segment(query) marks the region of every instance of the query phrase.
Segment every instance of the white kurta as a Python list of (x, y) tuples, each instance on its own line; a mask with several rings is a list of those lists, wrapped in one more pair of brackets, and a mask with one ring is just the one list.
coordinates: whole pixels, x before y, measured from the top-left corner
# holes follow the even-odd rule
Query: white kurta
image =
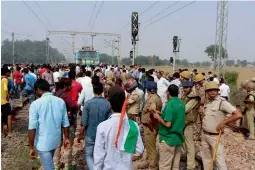
[[(118, 148), (115, 148), (115, 144), (114, 144), (116, 136), (118, 129), (120, 117), (120, 113), (113, 113), (109, 118), (109, 119), (99, 124), (97, 128), (96, 138), (95, 142), (94, 151), (94, 170), (132, 170), (132, 154), (122, 151)], [(140, 131), (139, 131), (138, 138), (135, 149), (135, 153), (140, 154), (142, 154), (144, 150), (144, 147), (140, 133)], [(127, 129), (126, 128), (122, 128), (119, 139), (118, 143), (122, 143), (124, 139), (123, 139)], [(139, 128), (137, 124), (138, 123), (135, 123), (137, 127), (138, 128)], [(125, 127), (124, 123), (122, 127)]]
[(167, 90), (170, 84), (169, 80), (168, 82), (164, 77), (162, 77), (158, 80), (157, 85), (157, 93), (160, 97), (162, 101), (163, 105), (164, 106), (167, 101)]

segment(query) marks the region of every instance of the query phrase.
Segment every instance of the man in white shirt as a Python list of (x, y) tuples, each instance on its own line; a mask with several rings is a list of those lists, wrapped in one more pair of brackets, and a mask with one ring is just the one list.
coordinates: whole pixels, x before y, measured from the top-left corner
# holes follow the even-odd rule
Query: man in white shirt
[(174, 84), (180, 88), (181, 87), (180, 74), (177, 72), (176, 71), (173, 75), (173, 79), (170, 84)]
[(59, 70), (58, 66), (55, 70), (55, 72), (53, 74), (54, 83), (59, 82), (59, 77), (60, 79), (61, 75), (59, 71)]
[(221, 78), (220, 81), (220, 85), (219, 90), (220, 88), (219, 92), (220, 96), (226, 99), (227, 100), (229, 100), (230, 89), (228, 85), (226, 85), (223, 78)]
[(216, 74), (214, 74), (213, 77), (214, 77), (213, 80), (215, 82), (219, 85), (220, 83), (218, 79)]
[[(129, 170), (133, 169), (132, 160), (133, 153), (142, 154), (144, 150), (144, 147), (140, 133), (139, 127), (136, 122), (132, 120), (128, 120), (125, 110), (126, 110), (125, 93), (119, 86), (113, 86), (109, 91), (109, 100), (113, 114), (109, 118), (109, 119), (101, 123), (97, 127), (96, 138), (94, 148), (94, 170)], [(122, 124), (119, 122), (122, 121)]]
[(157, 83), (157, 93), (160, 97), (162, 101), (164, 107), (165, 103), (166, 105), (167, 99), (167, 90), (170, 84), (170, 82), (166, 80), (163, 76), (163, 72), (160, 71), (157, 75), (158, 80), (159, 79)]

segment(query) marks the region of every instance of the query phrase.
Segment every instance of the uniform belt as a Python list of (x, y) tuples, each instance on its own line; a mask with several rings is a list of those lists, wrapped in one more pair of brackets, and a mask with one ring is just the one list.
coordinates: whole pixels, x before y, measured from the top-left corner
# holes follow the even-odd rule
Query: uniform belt
[[(204, 130), (203, 131), (204, 133), (208, 135), (219, 135), (219, 133), (216, 133), (208, 132)], [(223, 133), (222, 132), (222, 134), (223, 134)]]

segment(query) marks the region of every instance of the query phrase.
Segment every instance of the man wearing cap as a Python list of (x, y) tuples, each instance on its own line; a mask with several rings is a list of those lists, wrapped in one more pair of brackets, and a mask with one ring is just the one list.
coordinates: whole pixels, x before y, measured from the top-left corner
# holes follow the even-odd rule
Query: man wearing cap
[[(201, 100), (201, 102), (200, 100), (201, 104), (204, 104), (205, 98), (205, 91), (204, 87), (205, 83), (204, 80), (204, 76), (200, 73), (196, 75), (195, 76), (193, 79), (194, 82), (194, 86), (192, 90), (196, 92), (199, 97), (200, 95)], [(203, 107), (200, 107), (200, 111), (198, 112), (202, 112), (203, 108), (202, 110)]]
[(158, 132), (159, 125), (157, 121), (153, 118), (153, 110), (161, 111), (162, 107), (162, 102), (160, 97), (157, 93), (157, 84), (153, 81), (149, 81), (146, 86), (147, 91), (148, 95), (148, 98), (145, 105), (143, 109), (141, 121), (143, 125), (145, 146), (147, 153), (147, 160), (148, 160), (144, 166), (139, 166), (139, 168), (145, 169), (149, 167), (151, 170), (154, 169), (158, 169), (157, 151), (156, 148), (156, 140)]
[(187, 168), (188, 170), (192, 170), (195, 169), (196, 166), (195, 161), (195, 145), (193, 137), (194, 127), (195, 129), (195, 123), (197, 123), (198, 114), (198, 110), (200, 105), (200, 98), (196, 92), (192, 91), (192, 89), (193, 83), (189, 81), (183, 81), (182, 84), (183, 90), (183, 94), (181, 97), (181, 99), (185, 104), (186, 119), (184, 131), (185, 143), (184, 148), (186, 149), (187, 153)]
[[(227, 101), (219, 96), (218, 91), (219, 93), (219, 87), (217, 83), (213, 81), (206, 83), (205, 88), (206, 96), (207, 96), (204, 107), (204, 113), (202, 123), (202, 132), (201, 143), (202, 147), (201, 152), (204, 170), (209, 170), (210, 165), (212, 158), (213, 153), (215, 149), (215, 144), (217, 143), (218, 137), (220, 133), (224, 133), (223, 129), (225, 125), (227, 125), (241, 118), (242, 116), (241, 112), (238, 110)], [(216, 155), (215, 161), (216, 169), (221, 170), (228, 170), (225, 160), (224, 145), (222, 140), (223, 136), (221, 136), (220, 142), (218, 146), (217, 157)], [(232, 116), (226, 118), (226, 114), (232, 114)]]
[(140, 94), (138, 90), (137, 89), (138, 85), (136, 80), (132, 78), (128, 80), (124, 84), (126, 91), (128, 94), (127, 105), (127, 109), (126, 111), (129, 118), (133, 120), (139, 124), (140, 124), (139, 111), (140, 113), (140, 103), (141, 99), (140, 98)]
[(180, 74), (182, 82), (183, 81), (189, 81), (191, 77), (191, 75), (189, 71), (182, 71)]
[(255, 108), (254, 110), (255, 104), (255, 97), (254, 90), (253, 90), (255, 87), (255, 83), (254, 83), (251, 81), (249, 81), (246, 86), (247, 92), (248, 93), (244, 101), (245, 105), (244, 120), (244, 127), (248, 129), (249, 131), (249, 139), (253, 140), (254, 138), (255, 140), (254, 133), (254, 120)]

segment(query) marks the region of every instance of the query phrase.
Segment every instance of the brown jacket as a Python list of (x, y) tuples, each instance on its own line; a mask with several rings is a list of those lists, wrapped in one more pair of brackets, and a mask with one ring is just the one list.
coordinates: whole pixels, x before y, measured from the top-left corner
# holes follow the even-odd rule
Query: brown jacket
[(137, 115), (139, 114), (140, 104), (140, 95), (138, 91), (136, 90), (135, 90), (128, 96), (127, 103), (127, 107), (126, 111), (129, 116), (129, 114), (132, 115)]

